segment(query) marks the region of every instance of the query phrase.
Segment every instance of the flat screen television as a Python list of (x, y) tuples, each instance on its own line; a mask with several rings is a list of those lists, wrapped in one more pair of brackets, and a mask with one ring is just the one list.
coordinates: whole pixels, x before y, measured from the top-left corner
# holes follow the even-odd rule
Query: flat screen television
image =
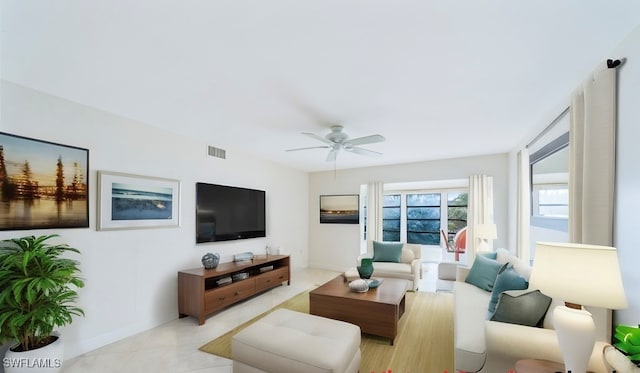
[(200, 243), (266, 237), (265, 210), (265, 191), (237, 187), (203, 183), (196, 183), (196, 243)]

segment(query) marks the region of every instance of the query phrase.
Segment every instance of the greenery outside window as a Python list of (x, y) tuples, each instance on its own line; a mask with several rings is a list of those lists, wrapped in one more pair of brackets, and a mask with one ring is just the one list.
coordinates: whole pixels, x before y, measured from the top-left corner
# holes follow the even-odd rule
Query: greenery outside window
[(401, 195), (397, 194), (392, 195), (385, 195), (383, 199), (383, 241), (392, 241), (399, 242), (401, 237), (400, 235), (401, 231)]
[(442, 240), (441, 230), (445, 232), (448, 240), (452, 242), (456, 233), (467, 225), (468, 192), (464, 191), (432, 191), (412, 192), (401, 192), (385, 195), (383, 203), (383, 240), (434, 246), (447, 246)]
[(447, 238), (453, 248), (453, 243), (456, 233), (467, 226), (468, 198), (468, 192), (449, 192), (447, 195)]
[(429, 245), (439, 245), (440, 239), (441, 211), (441, 197), (440, 193), (427, 193), (423, 194), (406, 194), (406, 217), (407, 243), (413, 243)]

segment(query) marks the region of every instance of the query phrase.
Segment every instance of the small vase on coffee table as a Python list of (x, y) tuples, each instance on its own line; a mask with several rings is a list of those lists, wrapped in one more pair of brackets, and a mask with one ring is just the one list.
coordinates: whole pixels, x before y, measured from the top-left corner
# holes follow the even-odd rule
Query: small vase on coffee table
[(357, 270), (361, 279), (369, 280), (370, 279), (372, 275), (374, 270), (373, 263), (372, 259), (367, 258), (363, 258), (361, 261), (361, 265), (357, 266)]

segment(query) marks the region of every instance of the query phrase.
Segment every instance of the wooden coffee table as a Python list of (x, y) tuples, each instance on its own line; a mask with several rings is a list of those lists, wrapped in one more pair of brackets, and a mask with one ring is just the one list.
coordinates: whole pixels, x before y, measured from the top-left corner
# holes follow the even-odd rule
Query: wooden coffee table
[(410, 285), (408, 280), (384, 278), (380, 286), (363, 293), (352, 292), (349, 288), (345, 278), (341, 275), (310, 292), (310, 313), (316, 315), (343, 321), (358, 325), (363, 333), (389, 338), (392, 346), (398, 330), (398, 322), (405, 310), (405, 294)]

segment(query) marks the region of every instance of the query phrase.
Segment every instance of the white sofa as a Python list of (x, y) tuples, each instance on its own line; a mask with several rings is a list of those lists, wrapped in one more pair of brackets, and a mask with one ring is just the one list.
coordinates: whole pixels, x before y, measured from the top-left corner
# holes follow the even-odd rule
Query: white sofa
[[(563, 362), (555, 333), (552, 324), (552, 308), (563, 303), (559, 300), (553, 299), (544, 319), (544, 327), (540, 328), (487, 320), (488, 310), (491, 297), (491, 293), (464, 281), (469, 272), (470, 267), (458, 267), (457, 276), (454, 286), (454, 340), (455, 370), (470, 372), (505, 373), (514, 368), (516, 361), (523, 359), (538, 359)], [(603, 358), (603, 351), (608, 344), (601, 336), (594, 347), (589, 364), (589, 370), (595, 372), (611, 372)], [(498, 249), (497, 261), (511, 263), (516, 272), (528, 280), (531, 268), (504, 249)], [(597, 319), (595, 314), (596, 329), (602, 331), (602, 320)]]
[[(412, 282), (410, 289), (417, 290), (422, 276), (421, 246), (416, 244), (407, 244), (403, 244), (400, 262), (373, 262), (374, 271), (372, 277), (395, 278), (405, 279)], [(357, 270), (353, 268), (345, 272), (348, 281), (359, 278)], [(368, 244), (368, 252), (358, 257), (358, 266), (362, 258), (373, 258), (373, 249), (372, 244)]]

